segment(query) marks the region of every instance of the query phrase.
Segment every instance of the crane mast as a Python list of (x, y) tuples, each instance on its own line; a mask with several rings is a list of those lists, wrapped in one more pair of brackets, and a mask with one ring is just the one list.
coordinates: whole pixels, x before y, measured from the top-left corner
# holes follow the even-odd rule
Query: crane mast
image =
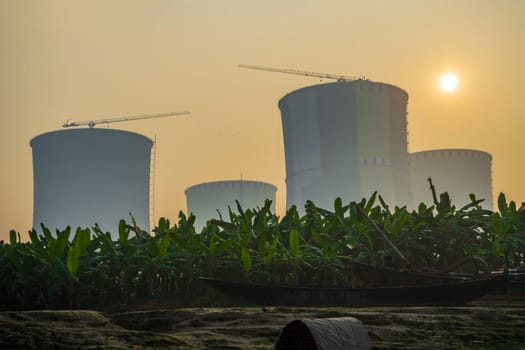
[(65, 128), (70, 127), (82, 126), (86, 125), (92, 128), (97, 124), (105, 124), (117, 122), (131, 121), (136, 120), (157, 118), (164, 117), (179, 115), (188, 114), (192, 112), (186, 111), (182, 111), (180, 112), (173, 112), (150, 115), (127, 116), (121, 117), (104, 119), (83, 121), (73, 122), (67, 122), (61, 126)]
[(327, 79), (333, 79), (339, 82), (345, 82), (359, 80), (368, 80), (363, 76), (348, 76), (335, 74), (323, 73), (293, 69), (285, 69), (266, 67), (259, 66), (253, 65), (239, 64), (238, 67), (243, 68), (259, 70), (282, 73), (299, 75), (315, 77)]

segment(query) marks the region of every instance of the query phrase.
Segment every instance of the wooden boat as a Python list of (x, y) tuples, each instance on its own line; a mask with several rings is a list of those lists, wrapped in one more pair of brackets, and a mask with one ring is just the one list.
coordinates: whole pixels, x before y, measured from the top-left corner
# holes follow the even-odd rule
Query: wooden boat
[(425, 285), (430, 284), (436, 284), (450, 282), (457, 282), (468, 279), (472, 279), (464, 275), (460, 275), (447, 272), (429, 272), (417, 271), (409, 269), (403, 269), (374, 265), (356, 261), (346, 262), (347, 266), (346, 269), (348, 273), (356, 283), (364, 287), (375, 287), (398, 286), (412, 285), (421, 284)]
[(201, 277), (200, 279), (222, 292), (250, 304), (263, 305), (310, 306), (357, 306), (402, 305), (435, 305), (462, 304), (479, 298), (496, 289), (507, 286), (507, 278), (506, 274), (492, 275), (473, 279), (451, 274), (454, 269), (470, 261), (481, 262), (485, 270), (488, 274), (488, 267), (482, 258), (468, 257), (461, 259), (443, 270), (435, 272), (423, 272), (412, 269), (409, 261), (399, 250), (388, 237), (383, 230), (376, 225), (360, 206), (354, 203), (357, 209), (383, 238), (404, 264), (404, 269), (384, 267), (357, 262), (349, 262), (346, 269), (350, 276), (352, 281), (357, 281), (359, 287), (354, 286), (350, 287), (290, 286), (268, 285), (229, 281), (212, 278)]
[(506, 285), (506, 278), (503, 274), (475, 280), (453, 281), (447, 281), (442, 283), (415, 285), (363, 288), (304, 287), (267, 285), (238, 282), (202, 277), (200, 279), (222, 292), (248, 304), (256, 305), (291, 306), (351, 306), (438, 305), (458, 305), (480, 298), (493, 290)]
[[(421, 284), (425, 285), (430, 284), (453, 282), (475, 279), (490, 275), (486, 262), (482, 259), (477, 257), (466, 257), (439, 271), (422, 271), (406, 268), (398, 268), (374, 265), (356, 261), (347, 262), (347, 270), (352, 279), (360, 286), (365, 287), (379, 287), (402, 286)], [(483, 265), (484, 272), (480, 274), (470, 274), (453, 272), (458, 268), (468, 263), (471, 263)]]

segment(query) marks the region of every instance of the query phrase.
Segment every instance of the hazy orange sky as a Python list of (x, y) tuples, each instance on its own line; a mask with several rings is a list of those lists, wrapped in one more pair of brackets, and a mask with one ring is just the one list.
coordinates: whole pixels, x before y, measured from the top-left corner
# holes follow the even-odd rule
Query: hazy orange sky
[[(493, 187), (495, 196), (503, 191), (510, 200), (525, 201), (525, 168), (525, 0), (408, 0), (404, 1), (296, 0), (247, 1), (243, 0), (148, 0), (141, 1), (1, 0), (0, 5), (0, 77), (0, 165), (0, 239), (7, 239), (10, 229), (16, 229), (25, 237), (32, 224), (33, 178), (30, 139), (44, 132), (60, 129), (65, 120), (80, 120), (190, 110), (192, 115), (114, 124), (110, 127), (137, 132), (157, 140), (155, 214), (176, 220), (178, 211), (186, 208), (184, 190), (194, 184), (210, 181), (244, 179), (269, 182), (277, 186), (277, 212), (285, 210), (285, 175), (281, 121), (277, 101), (290, 91), (318, 83), (320, 79), (236, 68), (241, 63), (351, 75), (363, 75), (372, 80), (396, 85), (408, 91), (409, 152), (441, 148), (474, 148), (493, 154)], [(438, 79), (447, 71), (456, 72), (460, 81), (457, 92), (448, 95), (438, 89)]]

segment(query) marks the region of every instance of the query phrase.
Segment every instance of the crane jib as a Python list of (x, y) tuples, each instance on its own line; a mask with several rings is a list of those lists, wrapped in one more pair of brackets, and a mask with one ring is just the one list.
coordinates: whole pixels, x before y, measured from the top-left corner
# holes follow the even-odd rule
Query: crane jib
[(261, 70), (282, 73), (298, 75), (308, 76), (326, 79), (331, 79), (335, 80), (339, 82), (346, 82), (358, 80), (369, 80), (362, 76), (357, 77), (353, 76), (349, 76), (334, 74), (314, 72), (312, 71), (306, 71), (294, 69), (284, 69), (268, 67), (259, 66), (253, 65), (239, 64), (238, 67), (243, 68)]
[(179, 115), (190, 114), (190, 111), (181, 111), (179, 112), (173, 112), (157, 114), (149, 115), (123, 116), (125, 117), (109, 118), (96, 120), (92, 120), (75, 122), (67, 122), (61, 126), (65, 127), (63, 128), (70, 127), (82, 126), (86, 125), (92, 128), (97, 124), (104, 124), (118, 122), (131, 121), (136, 120), (156, 118), (172, 116)]

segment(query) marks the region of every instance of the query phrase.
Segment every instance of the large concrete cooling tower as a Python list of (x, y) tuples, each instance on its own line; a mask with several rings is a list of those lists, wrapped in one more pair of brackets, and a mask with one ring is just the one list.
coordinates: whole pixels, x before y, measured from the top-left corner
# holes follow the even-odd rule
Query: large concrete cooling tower
[(406, 107), (409, 94), (396, 86), (364, 80), (356, 80), (311, 86), (291, 92), (280, 100), (278, 105), (281, 111), (286, 163), (287, 207), (296, 204), (301, 211), (306, 200), (311, 200), (320, 207), (332, 208), (335, 197), (341, 197), (344, 202), (357, 201), (371, 195), (376, 189), (387, 203), (401, 205), (410, 204), (411, 200), (408, 167)]
[(234, 213), (238, 213), (236, 203), (238, 200), (243, 209), (251, 209), (263, 206), (266, 199), (272, 200), (272, 211), (275, 211), (275, 205), (276, 187), (271, 184), (263, 182), (239, 180), (237, 181), (221, 181), (198, 184), (190, 187), (185, 190), (187, 205), (187, 213), (193, 213), (196, 217), (196, 228), (198, 229), (204, 226), (207, 220), (214, 218), (219, 218), (218, 210), (225, 220), (229, 220), (229, 205)]
[(49, 132), (36, 137), (30, 141), (33, 154), (34, 184), (34, 200), (33, 227), (39, 230), (41, 222), (52, 230), (56, 228), (62, 229), (69, 225), (73, 227), (91, 227), (97, 222), (103, 230), (111, 232), (114, 239), (118, 236), (118, 220), (123, 219), (130, 220), (131, 212), (139, 226), (146, 231), (150, 229), (149, 220), (150, 156), (152, 141), (146, 137), (138, 134), (124, 131), (107, 129), (94, 129), (90, 128)]
[(438, 194), (448, 192), (454, 205), (458, 208), (466, 204), (470, 203), (469, 194), (474, 193), (477, 199), (486, 199), (481, 205), (486, 209), (491, 210), (493, 205), (492, 184), (492, 174), (491, 170), (492, 156), (488, 153), (479, 150), (463, 149), (439, 149), (410, 153), (410, 169), (413, 195), (415, 206), (422, 202), (428, 205), (433, 204), (432, 194), (429, 187), (428, 178), (431, 178)]

